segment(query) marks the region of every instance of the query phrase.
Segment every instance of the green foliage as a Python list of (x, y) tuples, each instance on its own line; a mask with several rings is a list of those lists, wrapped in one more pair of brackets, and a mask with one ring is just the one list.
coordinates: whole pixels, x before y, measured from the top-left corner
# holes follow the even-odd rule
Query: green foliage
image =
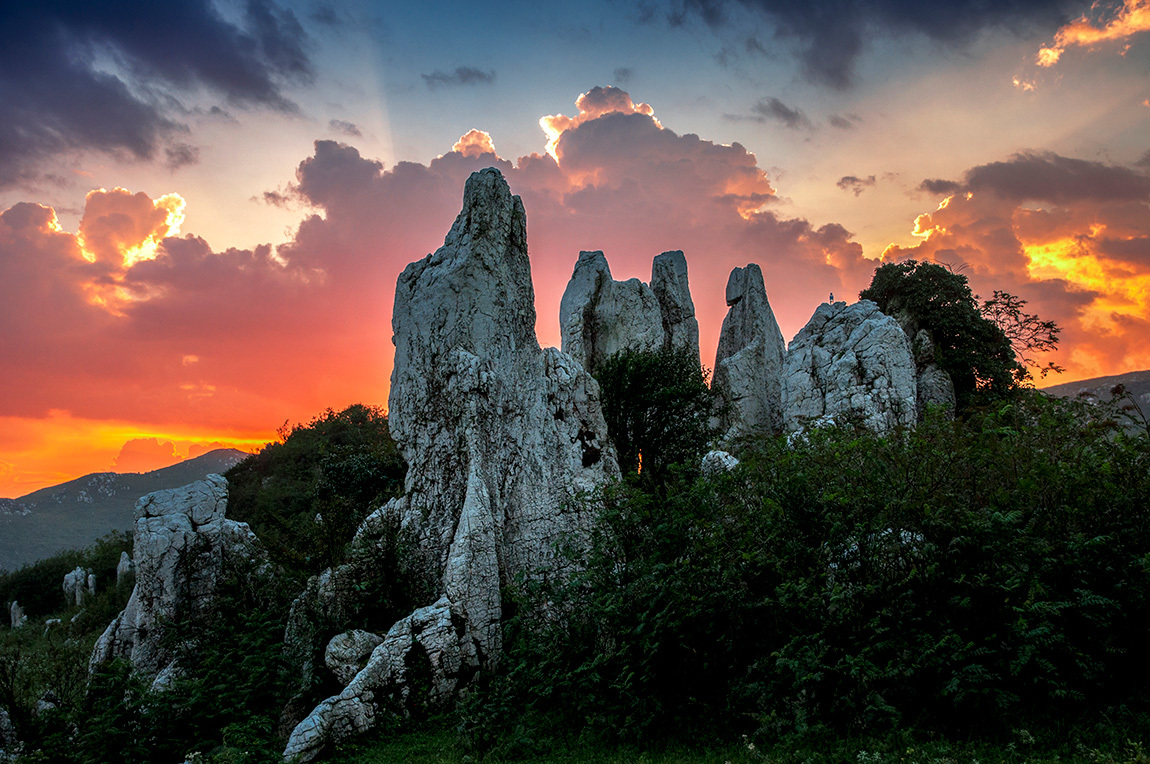
[(384, 501), (401, 493), (406, 467), (389, 434), (386, 417), (378, 408), (357, 404), (337, 413), (330, 409), (307, 424), (280, 428), (280, 442), (273, 443), (228, 471), (229, 491), (228, 518), (248, 522), (277, 562), (299, 574), (313, 574), (342, 561), (347, 545), (364, 517)]
[(958, 407), (963, 410), (971, 405), (1007, 396), (1026, 376), (1025, 367), (1017, 360), (1010, 339), (1001, 327), (984, 315), (964, 276), (934, 263), (910, 260), (900, 263), (886, 263), (876, 269), (870, 286), (859, 293), (860, 298), (874, 301), (883, 312), (896, 318), (907, 328), (911, 337), (921, 329), (926, 329), (934, 340), (938, 365), (949, 374), (954, 384)]
[(636, 742), (747, 734), (762, 740), (823, 729), (836, 736), (911, 728), (929, 733), (1007, 735), (1012, 728), (1053, 729), (1122, 705), (1146, 710), (1150, 660), (1143, 647), (1150, 600), (1150, 439), (1128, 437), (1090, 408), (1024, 390), (1010, 402), (960, 422), (931, 417), (916, 429), (885, 438), (847, 426), (810, 431), (804, 438), (761, 441), (733, 474), (656, 487), (634, 482), (610, 491), (580, 573), (568, 580), (537, 582), (506, 629), (505, 671), (479, 688), (464, 711), (464, 728), (475, 749), (535, 756), (549, 747), (593, 740)]
[(594, 374), (601, 387), (601, 401), (610, 436), (616, 448), (621, 468), (625, 474), (638, 471), (641, 454), (643, 474), (661, 476), (670, 465), (678, 463), (696, 463), (715, 433), (711, 426), (714, 404), (707, 382), (707, 373), (695, 355), (684, 347), (655, 351), (622, 350), (599, 364)]

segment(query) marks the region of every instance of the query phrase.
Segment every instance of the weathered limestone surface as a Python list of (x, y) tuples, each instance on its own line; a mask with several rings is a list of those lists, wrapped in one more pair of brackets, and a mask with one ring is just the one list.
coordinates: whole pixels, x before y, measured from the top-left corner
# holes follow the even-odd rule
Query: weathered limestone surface
[(398, 280), (393, 315), (395, 358), (389, 401), (389, 426), (408, 465), (404, 497), (389, 502), (382, 513), (399, 517), (401, 531), (416, 543), (422, 562), (441, 594), (438, 601), (397, 622), (344, 692), (321, 703), (291, 734), (284, 756), (310, 762), (325, 745), (370, 728), (381, 709), (406, 693), (405, 668), (417, 644), (426, 654), (434, 679), (433, 700), (446, 700), (475, 669), (494, 665), (501, 651), (501, 587), (555, 565), (552, 542), (585, 534), (590, 518), (576, 499), (619, 473), (598, 402), (598, 385), (576, 360), (556, 349), (540, 349), (535, 336), (535, 307), (526, 242), (526, 218), (520, 198), (513, 196), (497, 170), (475, 172), (467, 181), (462, 210), (438, 252), (408, 266)]
[(913, 425), (916, 420), (916, 369), (909, 342), (897, 321), (881, 312), (873, 302), (863, 300), (851, 305), (841, 302), (821, 304), (805, 327), (791, 341), (785, 363), (784, 404), (785, 427), (794, 433), (820, 417), (860, 416), (868, 427), (881, 433), (899, 425)]
[(583, 251), (580, 255), (560, 304), (560, 323), (562, 335), (562, 349), (589, 370), (593, 370), (608, 357), (624, 349), (647, 351), (660, 349), (664, 343), (664, 331), (659, 302), (651, 288), (637, 279), (614, 281), (602, 251)]
[(128, 658), (137, 672), (150, 676), (158, 674), (173, 658), (160, 646), (164, 623), (201, 608), (210, 603), (226, 554), (237, 554), (251, 561), (254, 566), (263, 564), (259, 543), (247, 524), (224, 519), (227, 500), (227, 482), (221, 475), (209, 475), (206, 479), (175, 489), (153, 492), (137, 501), (134, 550), (135, 584), (126, 608), (115, 618), (96, 643), (90, 661), (93, 668), (116, 657)]
[(560, 316), (563, 349), (589, 371), (594, 371), (605, 359), (622, 350), (651, 351), (667, 348), (685, 348), (698, 355), (698, 328), (693, 302), (690, 295), (686, 261), (682, 251), (671, 251), (660, 254), (653, 261), (651, 282), (649, 286), (636, 279), (614, 281), (602, 251), (583, 251), (580, 255), (561, 301)]
[(734, 470), (739, 465), (739, 460), (728, 452), (720, 450), (712, 450), (703, 456), (701, 463), (701, 470), (704, 475), (709, 476), (713, 476)]
[(117, 585), (121, 584), (131, 573), (132, 569), (131, 559), (126, 551), (122, 551), (120, 560), (117, 566)]
[(10, 628), (14, 630), (21, 628), (26, 624), (28, 619), (23, 610), (16, 600), (10, 603)]
[(354, 629), (337, 635), (330, 640), (326, 648), (324, 657), (326, 665), (343, 685), (349, 684), (364, 667), (376, 647), (383, 642), (383, 638), (376, 634), (360, 629)]
[(953, 413), (956, 407), (956, 400), (953, 382), (949, 374), (939, 367), (935, 358), (935, 346), (930, 334), (924, 329), (920, 329), (914, 336), (912, 348), (916, 364), (917, 376), (917, 419), (922, 420), (929, 405), (937, 406), (946, 411)]
[(662, 253), (654, 258), (650, 286), (659, 304), (664, 334), (664, 348), (685, 348), (696, 357), (699, 352), (699, 335), (695, 309), (690, 292), (686, 259), (682, 251), (675, 250)]
[(63, 579), (62, 588), (64, 593), (65, 601), (69, 604), (73, 603), (78, 606), (82, 604), (85, 586), (88, 580), (88, 571), (78, 565), (74, 570), (66, 574)]
[(736, 268), (731, 272), (726, 289), (726, 301), (729, 309), (722, 325), (714, 366), (712, 388), (725, 411), (719, 423), (726, 440), (752, 434), (780, 432), (783, 424), (782, 403), (783, 370), (786, 347), (767, 297), (762, 274), (758, 265), (750, 264), (743, 268)]

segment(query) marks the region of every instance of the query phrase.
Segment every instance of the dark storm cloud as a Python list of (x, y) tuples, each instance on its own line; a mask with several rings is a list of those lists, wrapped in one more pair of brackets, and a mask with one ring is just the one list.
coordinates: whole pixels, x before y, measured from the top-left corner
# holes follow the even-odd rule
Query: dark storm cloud
[(281, 92), (284, 82), (308, 82), (314, 74), (305, 47), (306, 35), (293, 14), (266, 0), (247, 0), (242, 28), (222, 19), (210, 0), (175, 3), (3, 3), (0, 11), (0, 187), (35, 180), (38, 160), (69, 150), (99, 150), (147, 160), (156, 156), (166, 137), (179, 126), (170, 113), (177, 91), (201, 87), (239, 106), (264, 106), (291, 113), (297, 107)]
[(726, 119), (737, 121), (750, 121), (762, 123), (769, 121), (778, 122), (788, 129), (809, 131), (814, 129), (813, 123), (800, 109), (788, 106), (776, 97), (768, 97), (759, 100), (751, 108), (752, 115), (724, 115)]
[(973, 167), (965, 172), (962, 182), (936, 179), (923, 180), (920, 189), (935, 194), (952, 194), (959, 191), (990, 192), (1001, 198), (1015, 201), (1036, 200), (1060, 203), (1088, 200), (1103, 202), (1150, 200), (1150, 177), (1133, 169), (1086, 160), (1064, 157), (1051, 152), (1022, 152), (1014, 155), (1008, 160)]
[(445, 86), (469, 86), (490, 84), (494, 82), (496, 75), (494, 71), (484, 71), (474, 67), (462, 66), (451, 72), (436, 70), (429, 74), (420, 74), (429, 89), (434, 89)]
[(840, 129), (853, 129), (855, 126), (863, 121), (859, 115), (850, 113), (844, 115), (834, 114), (829, 117), (828, 121), (831, 126)]
[(876, 185), (876, 176), (870, 175), (865, 178), (861, 178), (856, 176), (844, 176), (836, 183), (837, 187), (843, 190), (851, 191), (857, 198), (867, 187), (872, 187)]
[(175, 143), (165, 148), (166, 164), (170, 169), (174, 170), (184, 166), (194, 164), (198, 162), (200, 153), (198, 147), (185, 143)]
[(632, 78), (634, 73), (632, 68), (628, 67), (617, 67), (613, 73), (614, 81), (619, 84), (627, 84)]
[(946, 3), (923, 3), (910, 0), (813, 0), (797, 3), (792, 0), (672, 0), (664, 12), (668, 22), (682, 24), (687, 16), (696, 15), (711, 27), (720, 28), (730, 24), (732, 16), (727, 10), (737, 6), (755, 12), (771, 25), (778, 36), (791, 39), (798, 44), (798, 56), (808, 80), (843, 90), (852, 84), (855, 63), (864, 46), (864, 42), (876, 32), (919, 33), (937, 41), (960, 46), (971, 41), (984, 30), (994, 28), (1022, 31), (1035, 28), (1053, 30), (1072, 16), (1080, 14), (1090, 4), (1077, 0), (1008, 0), (991, 3), (980, 0), (956, 0)]
[(362, 137), (362, 133), (358, 126), (351, 122), (332, 118), (329, 122), (329, 128), (334, 131), (349, 137)]

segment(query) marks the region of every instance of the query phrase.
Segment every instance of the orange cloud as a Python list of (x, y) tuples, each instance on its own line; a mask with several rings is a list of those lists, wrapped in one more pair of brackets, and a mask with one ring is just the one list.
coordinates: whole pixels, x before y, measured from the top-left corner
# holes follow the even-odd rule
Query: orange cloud
[(160, 243), (164, 238), (178, 234), (184, 218), (185, 202), (178, 194), (167, 194), (154, 201), (142, 192), (133, 194), (125, 188), (117, 187), (111, 191), (96, 189), (87, 194), (84, 214), (81, 220), (78, 240), (85, 258), (92, 262), (104, 262), (118, 269), (129, 267), (139, 261), (154, 258)]
[[(1100, 43), (1124, 40), (1140, 33), (1150, 31), (1150, 0), (1126, 0), (1123, 4), (1109, 20), (1092, 21), (1085, 15), (1078, 19), (1065, 25), (1058, 30), (1051, 46), (1042, 48), (1036, 56), (1036, 63), (1043, 67), (1053, 67), (1067, 49), (1073, 47), (1089, 47)], [(1099, 3), (1095, 3), (1091, 10), (1099, 9)]]
[(948, 195), (935, 211), (918, 216), (913, 233), (924, 240), (912, 247), (889, 246), (883, 259), (927, 259), (946, 264), (967, 274), (975, 291), (987, 296), (995, 289), (1003, 289), (1031, 301), (1028, 309), (1057, 322), (1063, 329), (1059, 350), (1048, 359), (1067, 368), (1066, 380), (1114, 374), (1150, 367), (1150, 351), (1144, 340), (1150, 333), (1150, 178), (1125, 168), (1048, 155), (1023, 155), (969, 170), (959, 187), (980, 189)]
[(497, 156), (491, 135), (487, 132), (476, 129), (472, 129), (461, 137), (452, 147), (452, 151), (468, 157), (476, 157), (488, 154)]
[(628, 93), (614, 86), (602, 87), (598, 86), (579, 96), (575, 103), (579, 113), (574, 117), (568, 117), (564, 115), (551, 115), (543, 117), (538, 121), (547, 138), (546, 152), (558, 161), (556, 151), (557, 145), (563, 133), (584, 123), (610, 113), (633, 114), (640, 114), (651, 117), (654, 124), (661, 129), (661, 124), (655, 119), (652, 107), (645, 103), (635, 104)]
[(124, 443), (118, 455), (113, 459), (112, 466), (113, 471), (121, 473), (132, 472), (145, 472), (172, 465), (181, 460), (176, 453), (174, 445), (169, 441), (162, 442), (157, 438), (134, 438)]

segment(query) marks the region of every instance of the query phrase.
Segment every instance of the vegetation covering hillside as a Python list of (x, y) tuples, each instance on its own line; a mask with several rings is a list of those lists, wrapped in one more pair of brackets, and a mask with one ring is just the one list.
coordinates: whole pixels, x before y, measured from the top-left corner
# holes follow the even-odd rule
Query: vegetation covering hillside
[(5, 501), (8, 511), (0, 504), (0, 570), (11, 570), (64, 550), (79, 550), (92, 545), (99, 537), (114, 531), (129, 532), (134, 522), (134, 506), (139, 497), (153, 491), (173, 488), (201, 479), (208, 474), (224, 472), (249, 455), (234, 449), (218, 449), (168, 467), (144, 473), (95, 473), (55, 486), (39, 490), (15, 500)]

